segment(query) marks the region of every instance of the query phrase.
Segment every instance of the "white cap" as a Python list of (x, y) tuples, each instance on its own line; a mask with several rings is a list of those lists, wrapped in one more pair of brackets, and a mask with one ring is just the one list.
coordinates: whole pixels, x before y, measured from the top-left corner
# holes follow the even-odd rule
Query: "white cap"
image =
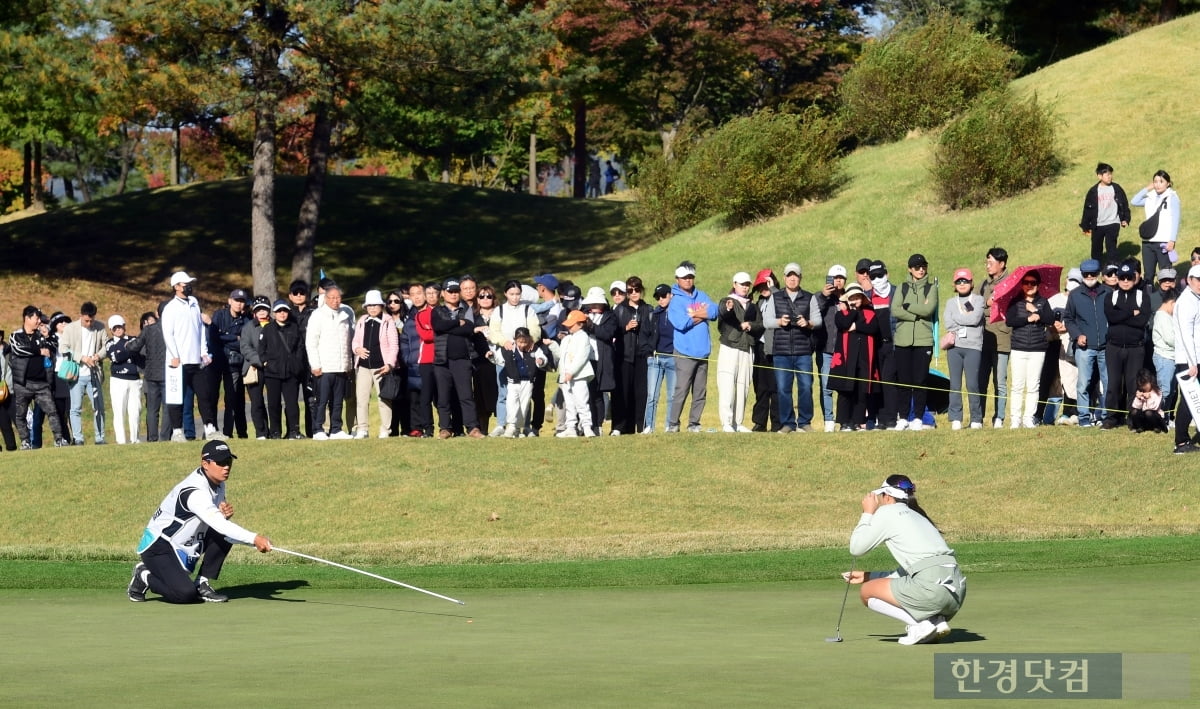
[(1188, 278), (1200, 278), (1200, 265), (1194, 265), (1189, 268), (1188, 274)]
[(171, 276), (170, 283), (171, 287), (174, 287), (175, 285), (194, 282), (196, 279), (189, 276), (185, 271), (177, 271)]
[(118, 326), (124, 327), (126, 324), (125, 319), (120, 314), (115, 314), (110, 316), (107, 322), (108, 329), (111, 330)]
[(802, 270), (799, 264), (795, 262), (789, 262), (784, 268), (784, 272), (785, 276), (794, 273), (798, 275), (802, 275)]
[(385, 303), (380, 290), (373, 290), (375, 289), (367, 291), (364, 301), (364, 306), (376, 305), (383, 306)]
[(522, 284), (521, 289), (521, 303), (534, 304), (538, 302), (540, 298), (537, 291), (534, 287), (527, 284)]
[(746, 272), (738, 272), (733, 275), (732, 280), (733, 284), (752, 284), (754, 279)]
[(828, 271), (827, 275), (831, 277), (840, 277), (847, 278), (847, 272), (845, 267), (841, 265), (834, 265)]
[(605, 292), (599, 286), (594, 286), (589, 289), (586, 295), (582, 300), (581, 306), (596, 305), (608, 305)]
[(675, 269), (675, 278), (680, 279), (689, 276), (695, 276), (696, 274), (695, 269), (691, 267), (683, 265), (681, 265)]
[(615, 280), (609, 285), (609, 290), (610, 294), (613, 290), (618, 290), (623, 293), (627, 292), (626, 284), (625, 281), (619, 280)]

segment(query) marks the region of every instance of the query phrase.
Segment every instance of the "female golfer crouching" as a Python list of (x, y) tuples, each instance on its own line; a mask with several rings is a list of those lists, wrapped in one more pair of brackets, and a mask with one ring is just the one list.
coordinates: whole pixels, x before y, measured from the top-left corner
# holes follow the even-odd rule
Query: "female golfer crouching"
[(897, 641), (903, 645), (935, 642), (950, 634), (948, 622), (960, 609), (966, 593), (965, 581), (952, 551), (917, 501), (915, 484), (905, 475), (891, 475), (880, 488), (866, 495), (862, 501), (863, 513), (850, 538), (850, 553), (856, 557), (862, 556), (883, 542), (901, 567), (893, 572), (852, 571), (841, 575), (849, 584), (862, 584), (860, 594), (863, 604), (877, 612), (905, 623), (908, 634)]

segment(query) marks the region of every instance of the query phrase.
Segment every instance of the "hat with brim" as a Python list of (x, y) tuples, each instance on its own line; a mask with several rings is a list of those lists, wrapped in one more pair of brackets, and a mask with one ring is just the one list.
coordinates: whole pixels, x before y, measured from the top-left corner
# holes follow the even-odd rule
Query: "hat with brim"
[(206, 442), (202, 450), (202, 460), (208, 460), (216, 463), (219, 465), (229, 465), (237, 456), (233, 454), (226, 442), (218, 440), (214, 440)]
[(189, 276), (185, 271), (179, 271), (172, 274), (170, 281), (170, 284), (173, 288), (175, 285), (195, 282), (196, 278)]
[(871, 492), (871, 494), (886, 494), (898, 500), (908, 500), (911, 494), (915, 494), (915, 487), (910, 483), (906, 484), (913, 489), (911, 493), (896, 486), (890, 485), (885, 481), (881, 486)]
[(272, 312), (278, 312), (282, 310), (289, 310), (290, 312), (291, 306), (287, 301), (282, 299), (277, 299), (272, 308)]
[(689, 266), (681, 265), (675, 269), (675, 278), (680, 279), (691, 277), (695, 277), (696, 273), (695, 269)]
[(571, 310), (563, 320), (563, 326), (568, 328), (586, 321), (587, 317), (582, 311), (576, 310)]
[(604, 290), (597, 286), (589, 288), (586, 295), (583, 299), (581, 305), (585, 306), (600, 305), (608, 306), (608, 302)]
[(849, 297), (857, 295), (866, 298), (866, 295), (862, 288), (856, 282), (848, 286), (839, 300), (842, 302), (849, 302)]
[(369, 290), (366, 295), (364, 301), (364, 307), (374, 305), (381, 306), (385, 305), (385, 303), (380, 290)]

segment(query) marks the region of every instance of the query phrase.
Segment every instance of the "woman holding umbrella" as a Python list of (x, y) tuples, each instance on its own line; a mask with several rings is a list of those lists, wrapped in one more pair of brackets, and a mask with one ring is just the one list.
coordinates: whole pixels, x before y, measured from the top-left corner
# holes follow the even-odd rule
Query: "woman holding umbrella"
[(1013, 298), (1005, 312), (1005, 318), (1012, 331), (1012, 349), (1010, 359), (1012, 374), (1009, 391), (1010, 413), (1010, 427), (1014, 429), (1022, 427), (1034, 429), (1034, 417), (1040, 386), (1040, 378), (1047, 347), (1047, 329), (1054, 321), (1054, 313), (1047, 300), (1039, 291), (1043, 284), (1042, 273), (1033, 267), (1023, 272), (1018, 283), (1019, 295)]

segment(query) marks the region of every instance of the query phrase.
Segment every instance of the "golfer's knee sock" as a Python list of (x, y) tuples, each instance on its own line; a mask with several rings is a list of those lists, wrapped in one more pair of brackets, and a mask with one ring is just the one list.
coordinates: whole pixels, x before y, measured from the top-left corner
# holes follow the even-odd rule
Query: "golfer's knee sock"
[(908, 625), (914, 625), (919, 622), (902, 608), (891, 604), (879, 598), (870, 598), (867, 604), (868, 608), (876, 612), (892, 618)]

